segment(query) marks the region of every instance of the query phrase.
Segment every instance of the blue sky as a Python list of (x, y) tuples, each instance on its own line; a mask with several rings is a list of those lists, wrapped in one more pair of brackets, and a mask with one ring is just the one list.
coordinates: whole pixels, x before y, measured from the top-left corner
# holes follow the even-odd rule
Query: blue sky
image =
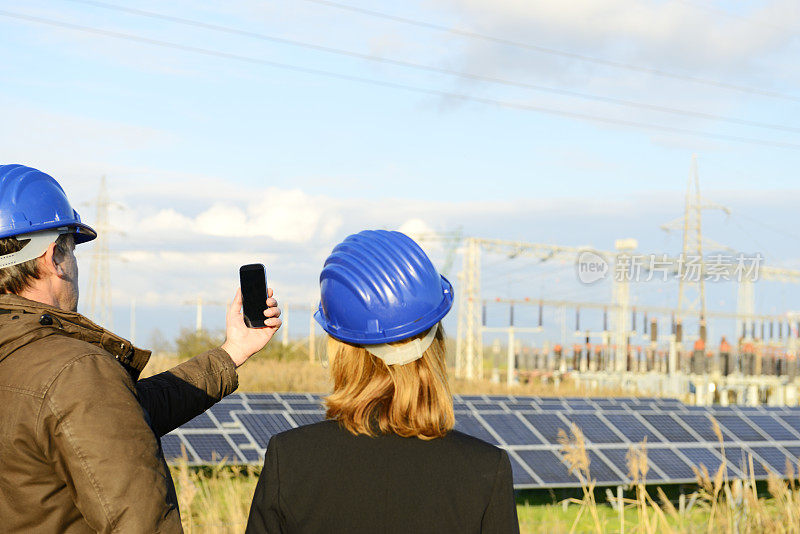
[[(792, 1), (747, 2), (584, 0), (567, 3), (507, 0), (426, 0), (402, 3), (341, 0), (347, 5), (575, 54), (673, 73), (672, 77), (598, 64), (423, 28), (303, 0), (204, 2), (108, 1), (115, 5), (311, 44), (513, 82), (511, 86), (390, 65), (169, 22), (71, 0), (15, 2), (0, 0), (0, 101), (5, 127), (0, 130), (0, 161), (30, 164), (57, 176), (88, 222), (95, 216), (88, 205), (103, 174), (118, 208), (113, 208), (112, 273), (116, 329), (126, 336), (128, 302), (137, 297), (140, 342), (156, 325), (169, 334), (194, 323), (192, 307), (179, 304), (201, 294), (209, 301), (223, 301), (236, 285), (236, 266), (255, 260), (267, 263), (272, 283), (285, 301), (306, 303), (314, 299), (316, 278), (327, 251), (347, 234), (368, 227), (462, 230), (466, 235), (611, 248), (618, 237), (637, 237), (642, 251), (678, 251), (681, 236), (665, 234), (658, 226), (680, 215), (691, 155), (698, 154), (703, 195), (732, 209), (732, 216), (708, 212), (704, 228), (711, 237), (744, 252), (763, 251), (769, 263), (800, 268), (794, 214), (799, 197), (800, 133), (778, 128), (800, 128), (797, 58), (800, 29), (800, 8)], [(487, 258), (485, 290), (516, 295), (572, 295), (591, 300), (607, 298), (609, 287), (574, 288), (563, 274), (557, 283), (534, 271), (520, 279), (520, 265)], [(717, 116), (716, 121), (521, 88), (519, 83)], [(70, 24), (237, 56), (222, 58), (52, 25)], [(764, 287), (757, 300), (762, 311), (793, 310), (797, 290)], [(624, 126), (530, 110), (526, 107), (705, 133), (712, 137)], [(258, 60), (377, 81), (373, 84), (267, 66)], [(729, 309), (736, 301), (724, 290), (708, 307)], [(679, 79), (675, 75), (749, 88), (747, 92)], [(221, 308), (206, 310), (207, 325), (221, 326)], [(649, 299), (678, 300), (674, 286)], [(772, 128), (730, 123), (718, 117), (770, 124)], [(82, 261), (85, 282), (91, 259), (86, 254)], [(748, 138), (751, 142), (733, 142), (712, 136)], [(379, 83), (411, 86), (414, 90), (385, 87)], [(505, 107), (474, 100), (502, 101)]]

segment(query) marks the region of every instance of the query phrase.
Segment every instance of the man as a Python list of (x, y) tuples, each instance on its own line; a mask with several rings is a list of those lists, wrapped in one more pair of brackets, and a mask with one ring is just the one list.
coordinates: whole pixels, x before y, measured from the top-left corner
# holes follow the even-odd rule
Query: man
[(269, 341), (281, 324), (276, 300), (268, 298), (266, 329), (246, 329), (241, 313), (241, 296), (238, 292), (226, 314), (226, 343), (168, 371), (143, 380), (137, 380), (150, 355), (77, 313), (78, 293), (78, 268), (74, 253), (74, 245), (95, 239), (96, 233), (79, 219), (56, 180), (40, 171), (20, 165), (4, 165), (0, 167), (0, 519), (2, 532), (181, 532), (181, 524), (175, 491), (158, 438), (200, 414), (238, 386), (236, 369)]

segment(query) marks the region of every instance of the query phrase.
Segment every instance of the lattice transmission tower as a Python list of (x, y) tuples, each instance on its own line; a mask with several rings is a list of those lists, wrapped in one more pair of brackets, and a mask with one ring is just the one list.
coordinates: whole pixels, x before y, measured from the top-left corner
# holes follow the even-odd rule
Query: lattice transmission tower
[(677, 275), (679, 279), (679, 288), (678, 303), (675, 320), (680, 323), (688, 316), (699, 316), (702, 337), (707, 315), (704, 278), (706, 274), (706, 267), (704, 259), (704, 250), (731, 250), (730, 248), (704, 238), (702, 232), (702, 210), (707, 209), (718, 209), (730, 215), (730, 210), (723, 206), (703, 201), (700, 194), (697, 156), (693, 154), (686, 192), (683, 216), (662, 226), (663, 230), (682, 230), (682, 253), (677, 263)]
[(94, 203), (96, 214), (93, 226), (99, 235), (94, 242), (94, 247), (92, 251), (91, 276), (88, 291), (88, 316), (94, 321), (108, 329), (113, 329), (113, 315), (111, 301), (110, 266), (110, 254), (107, 240), (111, 230), (109, 219), (109, 209), (111, 205), (108, 194), (105, 175), (101, 179), (99, 191)]

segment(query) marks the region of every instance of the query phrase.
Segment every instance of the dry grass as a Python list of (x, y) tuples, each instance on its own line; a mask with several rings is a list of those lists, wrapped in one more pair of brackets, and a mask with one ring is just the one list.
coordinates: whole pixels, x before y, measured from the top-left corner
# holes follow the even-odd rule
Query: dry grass
[[(329, 391), (330, 386), (328, 369), (319, 361), (309, 362), (305, 346), (297, 346), (289, 348), (289, 356), (283, 359), (259, 355), (252, 357), (239, 371), (239, 392), (308, 392), (323, 393)], [(517, 385), (510, 388), (504, 383), (494, 383), (488, 380), (478, 380), (472, 381), (451, 379), (450, 384), (454, 394), (483, 394), (543, 396), (582, 396), (586, 395), (606, 397), (632, 395), (620, 389), (591, 389), (577, 386), (574, 381), (566, 379), (555, 385), (546, 375), (532, 378), (530, 382)], [(157, 353), (152, 356), (142, 376), (146, 377), (171, 368), (185, 359), (169, 353)], [(453, 376), (452, 368), (449, 375)]]
[[(576, 533), (582, 511), (588, 510), (593, 532), (621, 532), (685, 534), (701, 531), (718, 534), (741, 534), (748, 533), (783, 534), (800, 533), (800, 488), (796, 484), (798, 472), (791, 463), (787, 462), (786, 481), (771, 471), (767, 485), (769, 497), (759, 496), (754, 476), (753, 457), (748, 458), (748, 464), (740, 467), (748, 474), (745, 480), (728, 480), (728, 463), (724, 459), (716, 472), (710, 473), (705, 465), (694, 466), (698, 489), (687, 497), (689, 504), (676, 508), (660, 487), (656, 488), (657, 502), (646, 489), (648, 466), (646, 442), (632, 448), (627, 457), (633, 497), (611, 500), (618, 514), (616, 524), (610, 522), (597, 512), (598, 506), (594, 499), (594, 482), (590, 477), (589, 462), (582, 433), (573, 426), (570, 438), (563, 434), (560, 439), (564, 460), (581, 480), (584, 492), (584, 499), (571, 499), (567, 501), (579, 505), (578, 513), (569, 531)], [(724, 443), (718, 423), (712, 420), (714, 430), (723, 449)]]

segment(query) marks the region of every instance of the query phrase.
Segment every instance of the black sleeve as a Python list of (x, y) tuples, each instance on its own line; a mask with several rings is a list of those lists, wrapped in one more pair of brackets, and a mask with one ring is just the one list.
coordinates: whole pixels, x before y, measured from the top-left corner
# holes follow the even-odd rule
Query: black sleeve
[(511, 467), (507, 452), (502, 451), (494, 482), (493, 490), (482, 520), (481, 533), (486, 534), (498, 534), (519, 533), (519, 527), (515, 502)]
[(258, 480), (250, 511), (245, 534), (260, 534), (265, 533), (274, 534), (284, 532), (284, 522), (279, 503), (280, 495), (277, 443), (276, 436), (272, 436), (268, 444), (264, 465)]
[(186, 361), (169, 370), (138, 381), (135, 386), (141, 406), (148, 414), (153, 429), (159, 437), (164, 435), (199, 415), (238, 387), (238, 377), (235, 366), (229, 355), (222, 348), (216, 348)]

